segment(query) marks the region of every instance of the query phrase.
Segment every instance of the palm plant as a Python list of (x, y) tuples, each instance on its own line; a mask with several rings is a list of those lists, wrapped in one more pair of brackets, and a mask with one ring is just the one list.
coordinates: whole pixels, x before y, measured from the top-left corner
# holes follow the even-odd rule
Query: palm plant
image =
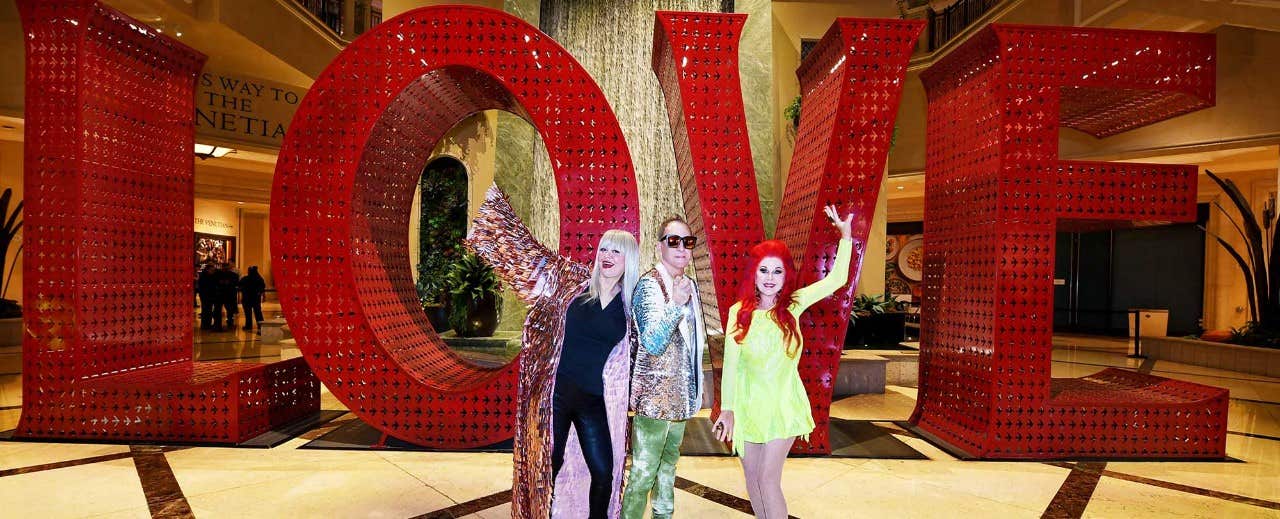
[(470, 252), (464, 252), (460, 259), (451, 266), (445, 278), (445, 285), (449, 287), (450, 301), (450, 324), (456, 333), (461, 337), (482, 336), (491, 336), (498, 323), (498, 310), (500, 303), (501, 284), (494, 270), (478, 256)]
[(852, 304), (853, 315), (859, 317), (864, 317), (876, 314), (882, 314), (888, 312), (901, 311), (901, 306), (899, 302), (893, 298), (892, 294), (887, 292), (882, 295), (875, 295), (861, 294), (856, 297)]
[(23, 206), (23, 202), (19, 200), (13, 210), (9, 212), (9, 205), (12, 199), (13, 192), (12, 188), (6, 188), (0, 196), (0, 223), (4, 223), (0, 230), (0, 275), (5, 275), (4, 279), (0, 281), (0, 317), (10, 317), (21, 315), (21, 308), (17, 301), (4, 298), (7, 294), (22, 246), (20, 243), (14, 253), (14, 260), (7, 270), (7, 276), (5, 267), (8, 259), (10, 247), (19, 239), (18, 235), (24, 225), (20, 218)]
[(1268, 201), (1260, 218), (1255, 214), (1247, 199), (1233, 181), (1219, 177), (1206, 169), (1206, 174), (1225, 192), (1241, 216), (1239, 222), (1215, 200), (1214, 205), (1232, 225), (1245, 242), (1244, 250), (1240, 251), (1231, 245), (1221, 236), (1208, 230), (1203, 226), (1198, 227), (1217, 240), (1239, 267), (1245, 279), (1250, 320), (1246, 328), (1262, 332), (1280, 332), (1280, 268), (1272, 268), (1280, 257), (1280, 249), (1274, 247), (1277, 232), (1275, 202), (1274, 198)]

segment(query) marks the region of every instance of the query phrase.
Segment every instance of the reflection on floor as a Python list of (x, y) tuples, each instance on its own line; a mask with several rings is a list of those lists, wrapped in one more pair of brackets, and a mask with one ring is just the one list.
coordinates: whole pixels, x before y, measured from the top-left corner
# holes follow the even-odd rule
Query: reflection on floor
[[(793, 458), (787, 462), (783, 483), (793, 517), (1040, 517), (1280, 517), (1280, 379), (1157, 361), (1127, 359), (1128, 342), (1106, 338), (1059, 336), (1054, 339), (1053, 375), (1076, 378), (1112, 366), (1230, 388), (1228, 454), (1244, 463), (1117, 463), (961, 462), (894, 424), (909, 417), (916, 399), (915, 388), (890, 386), (885, 394), (849, 396), (832, 404), (832, 416), (865, 423), (901, 441), (927, 459)], [(274, 449), (207, 448), (0, 442), (0, 501), (12, 517), (510, 517), (511, 454), (322, 450), (299, 447), (356, 419), (349, 412)], [(689, 456), (680, 460), (676, 512), (681, 517), (748, 517), (749, 511), (741, 470), (735, 458)], [(242, 359), (251, 363), (299, 355), (293, 344), (262, 345), (253, 334), (238, 330), (224, 333), (197, 332), (196, 357), (202, 360)], [(14, 428), (20, 413), (21, 376), (10, 370), (0, 375), (0, 431)], [(323, 409), (346, 410), (326, 391), (321, 400)]]

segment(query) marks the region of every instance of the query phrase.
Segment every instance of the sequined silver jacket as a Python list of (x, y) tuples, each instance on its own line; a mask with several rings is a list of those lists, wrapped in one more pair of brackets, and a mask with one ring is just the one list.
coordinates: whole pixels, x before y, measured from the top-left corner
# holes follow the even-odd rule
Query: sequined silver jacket
[[(660, 273), (655, 268), (642, 276), (633, 293), (633, 316), (639, 336), (631, 385), (632, 407), (638, 415), (656, 419), (676, 421), (690, 419), (701, 408), (703, 377), (701, 361), (705, 347), (706, 336), (696, 284), (689, 305), (679, 306), (671, 303)], [(693, 338), (692, 344), (687, 344), (678, 326), (685, 319)]]

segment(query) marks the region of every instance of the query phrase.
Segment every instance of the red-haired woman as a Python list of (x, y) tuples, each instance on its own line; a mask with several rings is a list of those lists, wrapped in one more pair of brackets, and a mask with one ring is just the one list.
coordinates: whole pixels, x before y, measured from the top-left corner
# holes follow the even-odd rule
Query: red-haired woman
[(852, 214), (841, 220), (834, 206), (826, 206), (825, 213), (842, 235), (832, 272), (823, 279), (806, 287), (795, 289), (796, 274), (790, 266), (792, 256), (783, 241), (767, 240), (750, 249), (750, 269), (742, 282), (740, 300), (730, 308), (725, 337), (725, 351), (721, 391), (721, 413), (713, 428), (721, 441), (734, 441), (734, 448), (741, 458), (752, 508), (757, 518), (787, 518), (787, 509), (781, 486), (782, 467), (796, 436), (806, 437), (814, 428), (809, 399), (796, 369), (804, 343), (797, 325), (799, 315), (811, 305), (829, 296), (847, 283), (853, 245), (851, 235)]

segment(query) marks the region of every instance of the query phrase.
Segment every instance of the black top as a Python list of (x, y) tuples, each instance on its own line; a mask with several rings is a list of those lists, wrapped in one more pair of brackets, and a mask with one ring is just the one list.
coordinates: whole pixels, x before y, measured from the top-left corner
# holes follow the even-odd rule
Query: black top
[(259, 300), (265, 291), (265, 280), (257, 271), (245, 276), (239, 280), (239, 287), (245, 301), (255, 302)]
[(217, 284), (215, 276), (216, 272), (202, 270), (199, 274), (197, 281), (197, 290), (202, 298), (212, 298), (216, 297), (217, 291)]
[(226, 302), (235, 303), (237, 288), (239, 277), (236, 273), (230, 270), (219, 270), (214, 273), (213, 278), (216, 288), (216, 296), (220, 299)]
[(557, 380), (566, 380), (578, 386), (587, 393), (603, 395), (603, 367), (612, 350), (624, 336), (626, 331), (626, 318), (622, 302), (622, 294), (615, 295), (606, 308), (601, 308), (599, 301), (591, 300), (585, 291), (571, 302), (565, 316), (565, 327), (563, 347), (557, 373)]

